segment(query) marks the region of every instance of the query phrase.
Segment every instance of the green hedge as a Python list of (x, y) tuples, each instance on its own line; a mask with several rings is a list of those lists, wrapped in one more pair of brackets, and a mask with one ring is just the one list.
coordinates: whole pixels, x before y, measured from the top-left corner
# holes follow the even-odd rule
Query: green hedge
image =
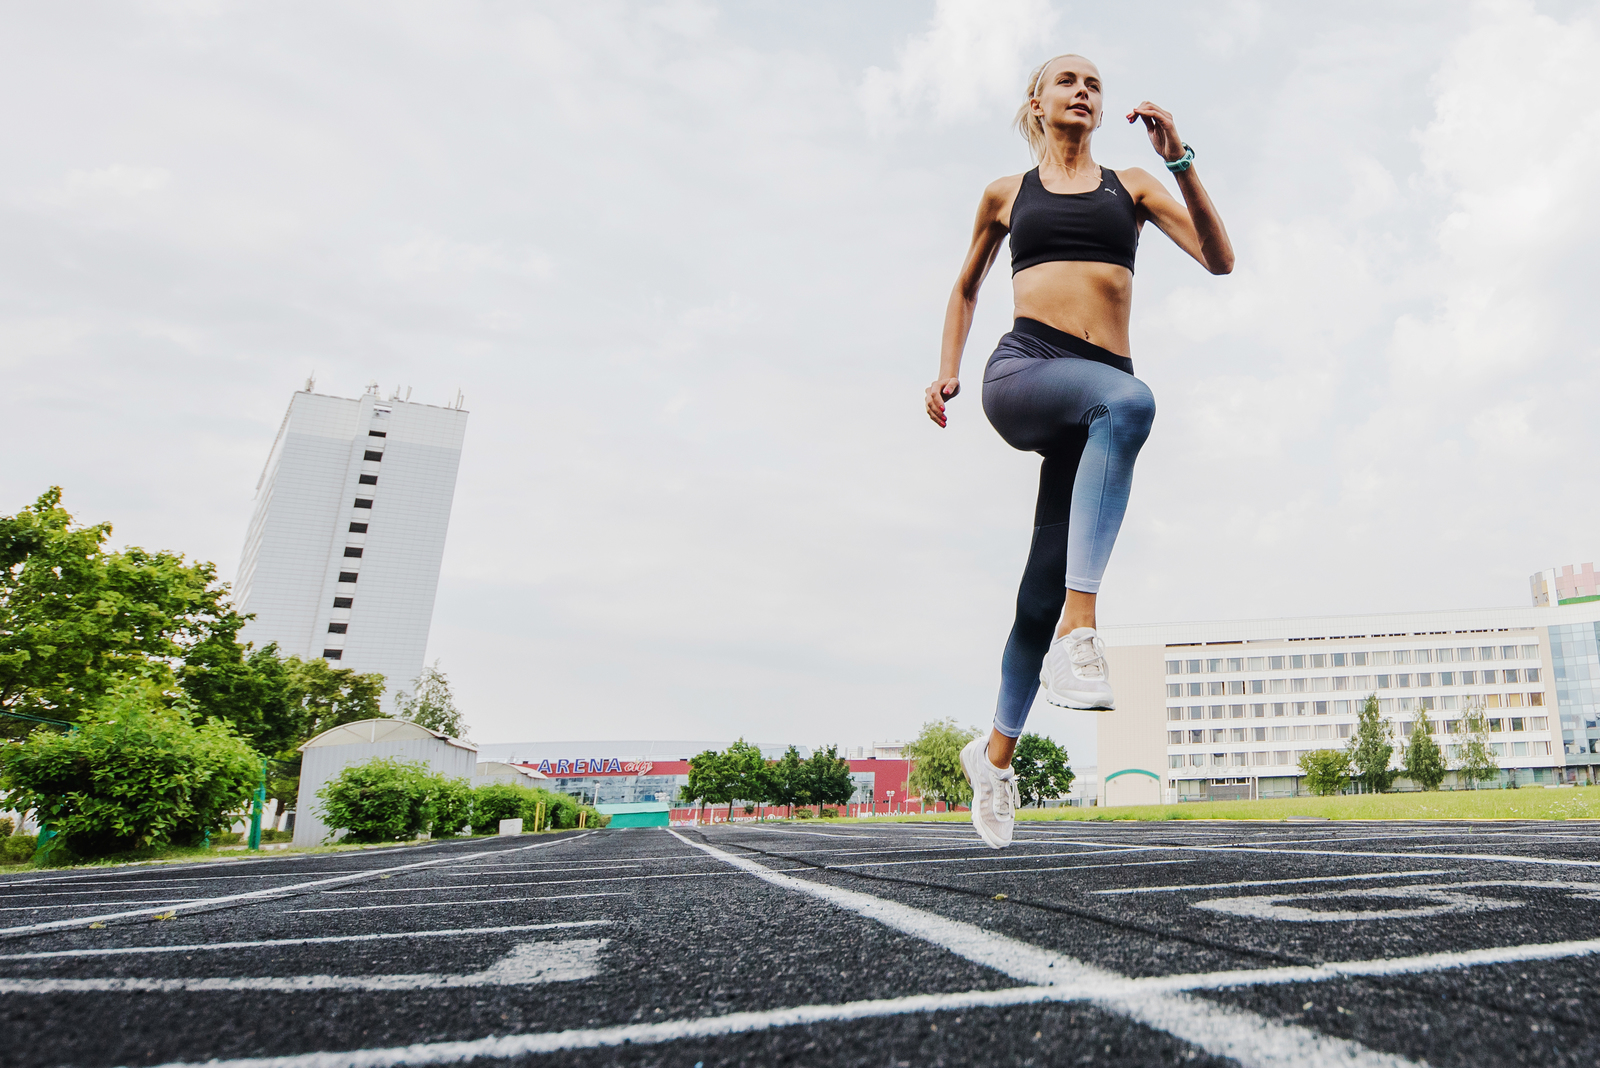
[(48, 728), (33, 730), (23, 742), (0, 747), (0, 786), (8, 807), (33, 811), (60, 836), (47, 852), (89, 858), (156, 846), (200, 844), (209, 832), (225, 831), (233, 813), (247, 805), (260, 773), (260, 759), (231, 727), (217, 720), (200, 721), (186, 709), (166, 707), (167, 695), (143, 680), (128, 680), (78, 719), (76, 729), (64, 734)]
[(0, 838), (0, 863), (13, 864), (26, 863), (31, 859), (36, 849), (36, 835), (17, 835)]
[(410, 840), (429, 830), (435, 838), (455, 836), (468, 824), (475, 834), (495, 834), (502, 819), (523, 818), (527, 830), (532, 832), (538, 803), (545, 804), (543, 829), (569, 829), (577, 826), (580, 812), (587, 812), (586, 827), (605, 827), (610, 818), (568, 796), (514, 784), (490, 784), (471, 789), (465, 780), (431, 773), (425, 764), (377, 757), (363, 764), (349, 766), (319, 790), (323, 820), (335, 832), (345, 830), (347, 842), (372, 842)]

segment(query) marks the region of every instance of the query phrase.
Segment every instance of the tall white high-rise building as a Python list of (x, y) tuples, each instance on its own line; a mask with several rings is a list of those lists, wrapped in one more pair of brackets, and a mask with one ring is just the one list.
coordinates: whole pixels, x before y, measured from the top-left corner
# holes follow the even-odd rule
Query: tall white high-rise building
[(241, 612), (255, 614), (242, 636), (259, 646), (275, 641), (282, 654), (325, 658), (342, 667), (385, 675), (385, 708), (392, 710), (395, 689), (409, 690), (423, 665), (467, 416), (467, 411), (379, 397), (375, 386), (355, 400), (312, 393), (309, 389), (294, 394), (259, 482), (234, 594)]

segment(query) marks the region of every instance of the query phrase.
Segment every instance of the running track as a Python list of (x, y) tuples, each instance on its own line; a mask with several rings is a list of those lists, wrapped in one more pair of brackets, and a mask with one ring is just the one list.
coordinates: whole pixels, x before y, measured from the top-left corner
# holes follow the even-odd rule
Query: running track
[(1025, 823), (1012, 850), (989, 851), (959, 824), (740, 825), (701, 830), (622, 830), (455, 842), (359, 853), (22, 876), (0, 882), (0, 1048), (7, 1064), (83, 1066), (196, 1064), (316, 1068), (350, 1065), (719, 1065), (1198, 1064), (1389, 1066), (1600, 1064), (1600, 825), (1492, 823), (1062, 824)]

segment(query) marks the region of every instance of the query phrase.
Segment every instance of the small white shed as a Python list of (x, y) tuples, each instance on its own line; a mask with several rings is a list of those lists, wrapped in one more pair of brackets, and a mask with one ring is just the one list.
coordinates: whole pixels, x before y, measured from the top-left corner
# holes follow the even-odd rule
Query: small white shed
[(500, 783), (512, 783), (532, 787), (544, 786), (549, 777), (534, 768), (501, 761), (479, 761), (471, 780), (471, 785), (475, 788), (481, 785)]
[(477, 748), (469, 743), (403, 720), (380, 718), (347, 723), (321, 733), (301, 746), (302, 760), (293, 845), (320, 845), (331, 832), (322, 819), (317, 792), (327, 781), (337, 777), (345, 767), (379, 757), (421, 762), (437, 773), (471, 780), (477, 768)]

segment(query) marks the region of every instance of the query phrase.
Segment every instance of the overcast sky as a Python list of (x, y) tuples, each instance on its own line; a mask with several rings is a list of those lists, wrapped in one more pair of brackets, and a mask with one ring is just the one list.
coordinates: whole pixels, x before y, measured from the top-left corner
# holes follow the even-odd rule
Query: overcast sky
[[(949, 431), (922, 415), (922, 390), (935, 373), (942, 312), (985, 183), (1030, 166), (1023, 141), (1007, 128), (1031, 66), (1069, 49), (1099, 63), (1112, 115), (1146, 98), (1172, 109), (1237, 246), (1238, 270), (1214, 279), (1147, 227), (1138, 262), (1132, 353), (1159, 406), (1100, 602), (1103, 624), (1523, 604), (1535, 569), (1596, 558), (1596, 261), (1600, 223), (1600, 8), (1576, 3), (879, 3), (193, 3), (11, 5), (0, 41), (0, 367), (0, 514), (58, 483), (82, 521), (112, 520), (116, 540), (212, 560), (233, 579), (258, 475), (290, 396), (314, 370), (319, 391), (353, 397), (372, 379), (442, 405), (462, 390), (471, 413), (429, 652), (451, 677), (477, 740), (735, 737), (814, 744), (906, 737), (932, 717), (987, 724), (1031, 519), (1038, 460), (1005, 447), (981, 414), (982, 363), (1011, 316), (1004, 260), (984, 293)], [(1143, 134), (1109, 118), (1093, 146), (1103, 165), (1161, 170)], [(1086, 747), (1084, 725), (1042, 708), (1029, 726)]]

